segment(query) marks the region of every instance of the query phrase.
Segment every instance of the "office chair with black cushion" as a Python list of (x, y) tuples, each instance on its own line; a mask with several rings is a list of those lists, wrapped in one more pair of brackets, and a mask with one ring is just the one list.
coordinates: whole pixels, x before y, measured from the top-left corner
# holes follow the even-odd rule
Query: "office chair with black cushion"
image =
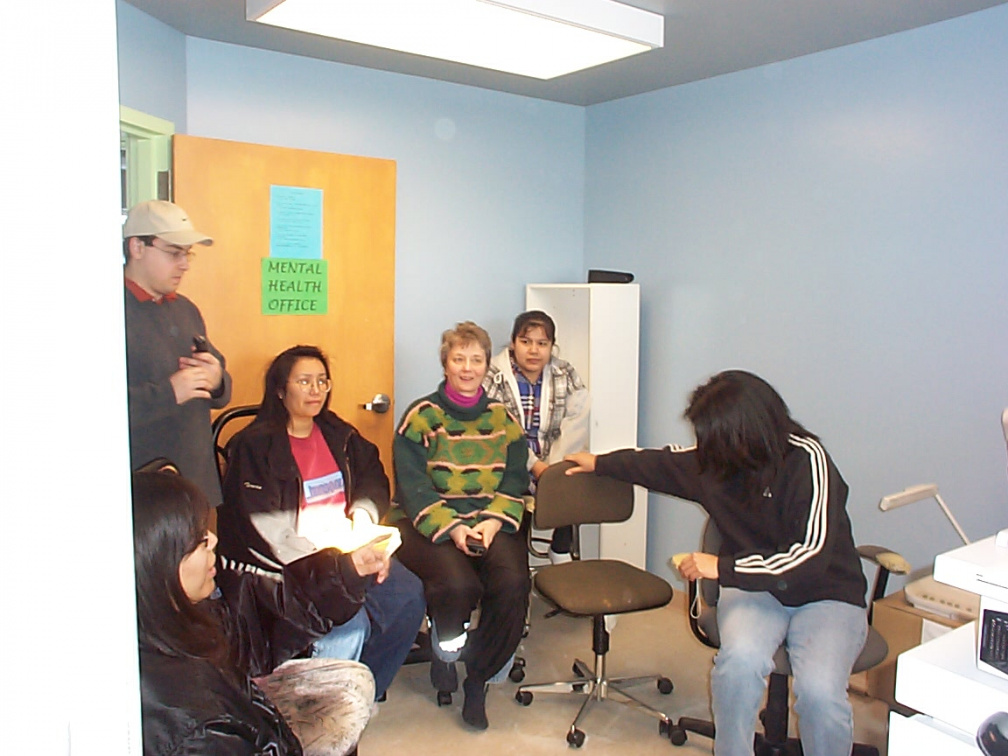
[[(791, 669), (786, 648), (783, 644), (774, 655), (774, 669), (769, 678), (766, 707), (759, 715), (765, 732), (755, 734), (754, 755), (759, 756), (801, 756), (802, 750), (799, 739), (788, 737), (789, 711), (789, 680)], [(909, 574), (910, 564), (901, 556), (880, 546), (859, 546), (858, 551), (862, 559), (876, 565), (876, 575), (868, 605), (869, 634), (861, 653), (855, 662), (852, 673), (864, 671), (881, 663), (889, 651), (884, 638), (870, 625), (874, 600), (884, 597), (889, 574)], [(717, 580), (689, 581), (689, 622), (694, 635), (707, 646), (717, 649), (720, 645), (717, 621), (717, 603), (719, 588)], [(684, 745), (689, 731), (713, 739), (715, 731), (713, 722), (683, 716), (670, 731), (670, 738), (675, 745)], [(701, 552), (717, 555), (722, 541), (720, 533), (712, 520), (708, 520), (702, 537)], [(878, 749), (870, 745), (854, 743), (852, 756), (878, 756)]]
[[(605, 626), (605, 616), (648, 610), (666, 606), (674, 595), (671, 586), (663, 579), (622, 561), (606, 559), (592, 559), (539, 567), (532, 578), (536, 591), (566, 615), (592, 618), (594, 669), (579, 659), (574, 661), (573, 670), (576, 678), (568, 681), (520, 686), (515, 696), (516, 701), (527, 706), (532, 702), (534, 693), (575, 693), (586, 697), (567, 734), (567, 744), (576, 747), (583, 745), (586, 736), (579, 726), (594, 703), (610, 699), (648, 714), (659, 720), (659, 733), (665, 737), (671, 732), (672, 722), (665, 714), (647, 705), (625, 691), (625, 687), (646, 682), (656, 683), (660, 693), (670, 694), (674, 686), (668, 678), (658, 675), (630, 678), (609, 678), (606, 667), (610, 638)], [(546, 529), (569, 525), (611, 523), (626, 521), (633, 512), (633, 485), (585, 472), (568, 477), (565, 472), (573, 466), (569, 461), (551, 465), (539, 479), (534, 516), (535, 527)]]

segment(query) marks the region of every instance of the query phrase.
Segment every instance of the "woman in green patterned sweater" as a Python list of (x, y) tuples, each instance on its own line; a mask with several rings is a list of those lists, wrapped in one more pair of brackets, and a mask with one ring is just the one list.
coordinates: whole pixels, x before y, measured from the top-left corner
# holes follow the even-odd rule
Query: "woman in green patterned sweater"
[[(485, 706), (487, 683), (506, 676), (523, 632), (530, 586), (526, 540), (520, 529), (524, 512), (523, 493), (528, 489), (527, 450), (523, 429), (501, 403), (488, 399), (481, 386), (491, 355), (491, 343), (486, 331), (468, 320), (443, 333), (440, 353), (445, 379), (435, 392), (414, 402), (404, 413), (393, 442), (396, 494), (389, 517), (400, 528), (403, 543), (398, 552), (401, 562), (422, 579), (432, 625), (432, 682), (439, 691), (450, 692), (457, 688), (455, 661), (461, 657), (465, 664), (463, 720), (476, 730), (488, 727)], [(470, 616), (480, 606), (479, 626), (468, 634)]]

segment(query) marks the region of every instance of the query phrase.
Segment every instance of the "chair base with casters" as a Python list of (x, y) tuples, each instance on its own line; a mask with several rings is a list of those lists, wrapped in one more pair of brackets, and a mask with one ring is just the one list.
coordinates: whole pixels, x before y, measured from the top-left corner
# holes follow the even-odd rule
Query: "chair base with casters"
[[(789, 683), (787, 674), (772, 672), (768, 683), (767, 706), (760, 714), (760, 720), (764, 727), (764, 732), (755, 734), (753, 752), (755, 756), (802, 756), (803, 750), (799, 739), (787, 736), (788, 717)], [(682, 716), (673, 727), (669, 737), (675, 745), (683, 745), (687, 739), (687, 732), (695, 733), (711, 739), (715, 738), (715, 725), (709, 721)], [(852, 756), (879, 756), (879, 750), (875, 747), (867, 744), (853, 743)], [(855, 666), (854, 672), (862, 671)]]
[[(753, 753), (757, 756), (801, 756), (803, 752), (799, 738), (788, 738), (789, 710), (789, 680), (791, 669), (786, 647), (781, 646), (774, 656), (774, 670), (769, 676), (766, 707), (759, 715), (764, 731), (755, 735)], [(874, 563), (877, 569), (868, 611), (869, 630), (866, 642), (852, 669), (852, 674), (867, 670), (881, 663), (887, 657), (888, 649), (886, 641), (870, 624), (872, 602), (884, 596), (889, 573), (908, 574), (911, 566), (899, 555), (878, 546), (862, 546), (857, 548), (862, 560)], [(720, 642), (717, 621), (716, 599), (717, 593), (716, 581), (709, 581), (702, 590), (695, 580), (689, 583), (690, 626), (695, 636), (708, 647), (719, 648)], [(687, 731), (709, 738), (715, 738), (715, 727), (712, 722), (683, 716), (673, 727), (669, 737), (675, 745), (683, 745), (687, 739)], [(708, 553), (717, 553), (720, 545), (720, 536), (710, 520), (704, 532), (702, 550)], [(867, 744), (853, 743), (852, 756), (879, 756), (878, 748)]]
[[(574, 679), (540, 684), (522, 685), (515, 694), (515, 700), (525, 706), (530, 705), (536, 693), (583, 695), (584, 700), (566, 735), (568, 745), (581, 748), (586, 736), (580, 725), (595, 704), (608, 700), (631, 707), (658, 720), (660, 736), (671, 737), (674, 723), (666, 714), (648, 705), (625, 689), (643, 683), (655, 684), (660, 693), (666, 695), (672, 692), (673, 684), (669, 678), (657, 674), (630, 678), (609, 677), (607, 666), (610, 636), (605, 627), (605, 615), (626, 613), (665, 606), (672, 599), (672, 590), (666, 581), (628, 564), (613, 560), (585, 560), (550, 566), (537, 572), (535, 579), (537, 592), (568, 615), (591, 617), (595, 659), (593, 667), (578, 658), (573, 665)], [(586, 611), (587, 606), (607, 606), (604, 614)], [(627, 584), (635, 586), (633, 591), (626, 591)]]
[(670, 736), (673, 725), (668, 716), (627, 692), (625, 688), (646, 683), (656, 684), (658, 691), (665, 695), (672, 693), (673, 683), (669, 678), (659, 675), (653, 675), (625, 678), (611, 678), (607, 676), (606, 660), (609, 644), (609, 634), (605, 627), (605, 615), (595, 615), (593, 619), (593, 649), (595, 653), (594, 669), (580, 659), (575, 659), (572, 670), (576, 677), (571, 680), (521, 686), (515, 695), (515, 700), (524, 706), (531, 705), (535, 693), (558, 693), (583, 695), (585, 698), (565, 737), (569, 745), (580, 748), (584, 743), (586, 736), (579, 726), (594, 705), (609, 700), (632, 707), (659, 720), (659, 735)]

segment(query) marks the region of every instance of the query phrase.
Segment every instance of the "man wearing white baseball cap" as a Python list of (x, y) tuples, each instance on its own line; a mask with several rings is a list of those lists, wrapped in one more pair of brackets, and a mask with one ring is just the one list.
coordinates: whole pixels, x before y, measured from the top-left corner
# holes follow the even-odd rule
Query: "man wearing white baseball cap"
[(170, 202), (155, 200), (138, 204), (130, 210), (123, 227), (124, 247), (125, 308), (131, 465), (134, 469), (156, 458), (164, 456), (176, 464), (181, 474), (197, 484), (215, 507), (222, 499), (211, 434), (210, 409), (224, 407), (230, 399), (232, 381), (226, 370), (224, 356), (207, 340), (205, 323), (196, 305), (176, 291), (193, 258), (192, 245), (212, 245), (211, 237), (196, 230), (182, 208)]

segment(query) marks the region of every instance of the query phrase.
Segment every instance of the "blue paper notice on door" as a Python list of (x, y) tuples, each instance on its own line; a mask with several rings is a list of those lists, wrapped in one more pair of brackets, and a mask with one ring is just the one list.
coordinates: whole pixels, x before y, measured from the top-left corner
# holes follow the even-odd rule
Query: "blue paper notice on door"
[(270, 189), (270, 257), (291, 259), (322, 259), (322, 225), (323, 193), (321, 189), (272, 185)]

